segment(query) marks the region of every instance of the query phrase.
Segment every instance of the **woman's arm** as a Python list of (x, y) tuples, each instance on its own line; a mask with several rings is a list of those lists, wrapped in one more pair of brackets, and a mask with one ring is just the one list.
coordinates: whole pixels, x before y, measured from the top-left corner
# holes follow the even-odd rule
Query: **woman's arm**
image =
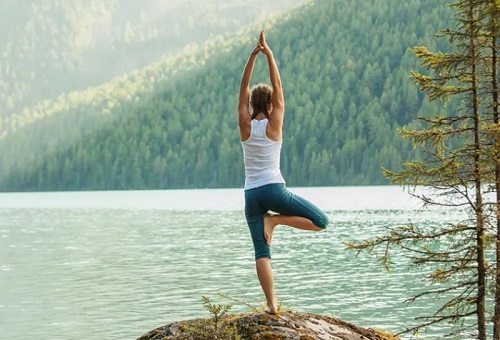
[(283, 123), (284, 117), (285, 108), (284, 99), (284, 95), (281, 81), (279, 72), (273, 53), (267, 44), (264, 31), (260, 33), (259, 45), (261, 46), (262, 51), (266, 56), (268, 61), (269, 73), (271, 84), (273, 89), (272, 100), (272, 110), (270, 115), (269, 120), (273, 127), (276, 133), (279, 133), (279, 140), (281, 137), (281, 131)]
[(245, 140), (249, 138), (250, 134), (250, 126), (251, 118), (249, 110), (250, 82), (254, 67), (256, 58), (261, 49), (260, 45), (258, 44), (251, 52), (245, 67), (243, 73), (241, 80), (238, 104), (238, 121), (240, 133), (240, 139)]

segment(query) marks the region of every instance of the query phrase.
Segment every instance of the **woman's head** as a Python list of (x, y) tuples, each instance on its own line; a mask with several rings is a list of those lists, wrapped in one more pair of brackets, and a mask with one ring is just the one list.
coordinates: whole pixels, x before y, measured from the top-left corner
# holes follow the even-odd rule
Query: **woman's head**
[(273, 92), (271, 87), (265, 84), (260, 83), (254, 86), (251, 91), (250, 102), (253, 112), (252, 116), (253, 118), (260, 113), (264, 113), (267, 117), (271, 111), (272, 105), (272, 92)]

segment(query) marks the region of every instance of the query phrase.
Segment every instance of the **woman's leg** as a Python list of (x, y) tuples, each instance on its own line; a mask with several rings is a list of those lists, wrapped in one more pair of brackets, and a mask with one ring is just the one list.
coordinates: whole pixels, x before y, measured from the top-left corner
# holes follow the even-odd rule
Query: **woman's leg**
[(317, 227), (310, 219), (300, 216), (295, 216), (276, 214), (266, 214), (264, 217), (264, 236), (267, 244), (270, 245), (271, 243), (272, 237), (274, 230), (277, 225), (284, 225), (293, 227), (298, 229), (314, 231), (321, 231), (325, 228)]
[(267, 210), (260, 205), (258, 200), (259, 194), (259, 189), (255, 189), (251, 190), (245, 191), (245, 215), (250, 232), (255, 252), (255, 262), (258, 279), (265, 296), (268, 308), (267, 307), (267, 312), (274, 314), (278, 312), (277, 307), (277, 302), (274, 290), (274, 279), (270, 261), (271, 257), (270, 247), (266, 242), (264, 236), (264, 215)]
[[(256, 270), (259, 281), (265, 295), (268, 307), (267, 311), (270, 313), (277, 313), (277, 302), (275, 297), (273, 272), (270, 264), (271, 256), (269, 244), (271, 240), (274, 229), (278, 224), (286, 225), (305, 230), (312, 230), (317, 231), (322, 230), (328, 225), (328, 218), (320, 209), (308, 201), (296, 195), (290, 193), (284, 185), (277, 184), (275, 185), (269, 185), (259, 188), (245, 191), (245, 214), (252, 238), (255, 251)], [(279, 215), (271, 215), (265, 213), (269, 210), (279, 213)]]
[(255, 261), (257, 276), (262, 289), (265, 295), (269, 313), (277, 313), (277, 306), (274, 288), (274, 282), (273, 273), (270, 262), (271, 258), (270, 245), (265, 241), (264, 232), (264, 220), (263, 215), (256, 215), (252, 216), (247, 216), (247, 222), (249, 226), (255, 252)]
[(266, 298), (267, 305), (268, 307), (266, 311), (269, 313), (274, 314), (278, 313), (278, 308), (274, 290), (274, 280), (273, 273), (270, 262), (270, 258), (266, 257), (256, 260), (256, 269), (258, 278)]
[(264, 205), (278, 214), (274, 215), (270, 214), (266, 214), (264, 218), (264, 233), (267, 245), (270, 244), (274, 230), (277, 225), (285, 225), (304, 230), (319, 231), (324, 230), (327, 226), (329, 222), (328, 218), (325, 213), (312, 203), (305, 199), (297, 195), (290, 193), (283, 183), (267, 186)]

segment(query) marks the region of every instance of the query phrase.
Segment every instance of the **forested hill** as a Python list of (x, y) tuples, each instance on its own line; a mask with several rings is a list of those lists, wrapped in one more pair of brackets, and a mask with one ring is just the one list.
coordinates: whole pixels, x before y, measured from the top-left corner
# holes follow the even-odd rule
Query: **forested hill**
[[(216, 39), (195, 50), (187, 50), (139, 72), (130, 73), (108, 84), (80, 93), (70, 93), (53, 102), (46, 102), (11, 119), (3, 126), (0, 148), (0, 190), (67, 190), (241, 187), (245, 179), (236, 121), (237, 92), (243, 67), (262, 25), (256, 25), (224, 39)], [(410, 0), (406, 1), (392, 0), (354, 1), (348, 0), (317, 0), (265, 25), (269, 42), (280, 67), (285, 90), (286, 112), (282, 158), (282, 170), (289, 186), (385, 184), (380, 168), (398, 169), (403, 161), (414, 157), (412, 146), (401, 141), (396, 129), (411, 122), (413, 115), (421, 111), (440, 110), (429, 105), (408, 78), (409, 70), (417, 68), (417, 60), (407, 49), (416, 45), (426, 45), (432, 49), (447, 49), (447, 43), (443, 40), (438, 47), (433, 36), (437, 30), (452, 25), (451, 14), (444, 1)], [(253, 82), (267, 81), (265, 59), (259, 55)]]
[(254, 0), (250, 2), (243, 0), (192, 1), (180, 0), (146, 0), (134, 1), (112, 0), (1, 0), (0, 8), (0, 120), (42, 100), (53, 99), (63, 92), (81, 90), (104, 83), (121, 74), (158, 61), (164, 56), (179, 51), (189, 44), (200, 44), (212, 37), (235, 30), (254, 21), (265, 18), (273, 13), (282, 12), (304, 2), (304, 0)]

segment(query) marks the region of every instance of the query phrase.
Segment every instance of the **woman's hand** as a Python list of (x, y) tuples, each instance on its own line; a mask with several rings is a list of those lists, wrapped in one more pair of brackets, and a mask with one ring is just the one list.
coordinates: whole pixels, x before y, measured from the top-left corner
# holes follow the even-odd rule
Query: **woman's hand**
[(250, 56), (252, 57), (256, 57), (262, 50), (262, 49), (259, 43), (257, 43), (257, 44), (251, 52)]
[(268, 45), (267, 44), (265, 37), (265, 32), (263, 31), (261, 31), (258, 45), (259, 45), (262, 52), (263, 53), (267, 56), (267, 55), (271, 54), (271, 51)]

